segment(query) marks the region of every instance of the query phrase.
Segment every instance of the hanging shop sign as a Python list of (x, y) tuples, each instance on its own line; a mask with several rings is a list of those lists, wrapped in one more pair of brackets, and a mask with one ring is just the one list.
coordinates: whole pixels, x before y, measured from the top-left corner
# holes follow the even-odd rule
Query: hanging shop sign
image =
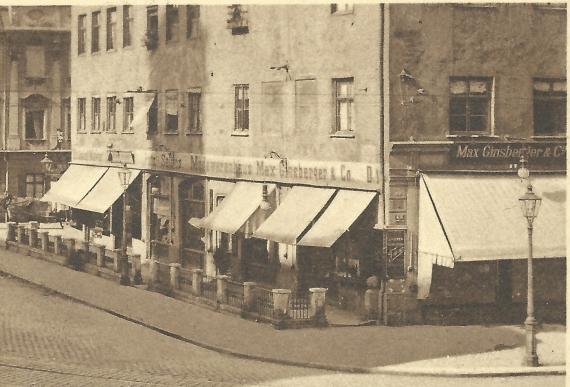
[(517, 163), (523, 155), (531, 164), (542, 163), (556, 163), (565, 164), (566, 160), (566, 144), (546, 143), (501, 143), (493, 142), (487, 143), (481, 142), (471, 143), (457, 143), (452, 146), (450, 152), (451, 159), (455, 161), (466, 162), (513, 163)]

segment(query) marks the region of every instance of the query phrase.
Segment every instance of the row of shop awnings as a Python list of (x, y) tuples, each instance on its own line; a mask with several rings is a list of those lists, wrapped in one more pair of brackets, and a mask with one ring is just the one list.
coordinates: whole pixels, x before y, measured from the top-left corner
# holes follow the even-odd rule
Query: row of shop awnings
[[(419, 298), (425, 298), (429, 294), (433, 264), (452, 268), (456, 263), (465, 262), (524, 259), (528, 257), (527, 220), (522, 215), (518, 199), (526, 190), (526, 182), (514, 176), (488, 175), (422, 174), (420, 181), (418, 242), (418, 274)], [(535, 192), (543, 198), (540, 211), (533, 225), (533, 257), (537, 259), (546, 258), (566, 258), (566, 176), (558, 175), (539, 175), (532, 178), (531, 182)]]
[[(118, 172), (121, 168), (113, 167), (103, 167), (72, 164), (60, 178), (58, 181), (53, 183), (51, 189), (42, 197), (42, 201), (56, 202), (66, 205), (70, 207), (99, 213), (103, 213), (113, 205), (123, 192), (123, 188), (120, 183)], [(140, 170), (131, 170), (130, 185), (136, 178), (140, 172)]]
[[(241, 232), (252, 237), (288, 244), (309, 246), (330, 247), (341, 235), (345, 233), (376, 196), (376, 192), (355, 191), (349, 190), (295, 186), (288, 192), (284, 200), (266, 217), (261, 209), (262, 195), (262, 184), (256, 183), (238, 182), (232, 191), (215, 210), (206, 217), (201, 219), (191, 218), (190, 223), (197, 227), (229, 233)], [(269, 193), (275, 189), (274, 185), (269, 185)]]

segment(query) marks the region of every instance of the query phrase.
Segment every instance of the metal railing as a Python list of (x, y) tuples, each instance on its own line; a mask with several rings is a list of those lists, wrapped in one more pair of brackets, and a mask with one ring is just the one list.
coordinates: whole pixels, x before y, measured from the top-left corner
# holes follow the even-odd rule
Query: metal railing
[(187, 269), (183, 268), (180, 268), (180, 274), (179, 278), (180, 290), (188, 292), (192, 292), (192, 270)]
[(259, 287), (255, 289), (255, 294), (254, 311), (261, 317), (268, 319), (272, 319), (273, 317), (274, 304), (273, 303), (273, 295), (271, 290)]
[(244, 304), (244, 291), (243, 284), (239, 282), (228, 280), (226, 283), (226, 287), (224, 297), (224, 302), (229, 305), (237, 308), (242, 309)]
[(170, 267), (168, 264), (160, 262), (156, 262), (158, 263), (157, 267), (158, 275), (158, 282), (161, 284), (166, 284), (164, 285), (170, 284)]
[(217, 281), (215, 277), (204, 277), (201, 286), (201, 293), (203, 297), (211, 301), (216, 302), (217, 300)]
[(309, 319), (309, 295), (306, 293), (291, 293), (289, 301), (289, 307), (288, 314), (290, 319), (297, 320), (305, 320)]

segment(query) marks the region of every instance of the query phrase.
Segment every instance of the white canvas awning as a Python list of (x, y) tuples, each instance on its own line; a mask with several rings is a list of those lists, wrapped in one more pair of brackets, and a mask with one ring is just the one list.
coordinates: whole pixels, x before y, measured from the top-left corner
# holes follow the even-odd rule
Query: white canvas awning
[[(123, 188), (120, 183), (118, 172), (123, 168), (114, 167), (110, 167), (92, 189), (87, 194), (75, 207), (76, 208), (94, 212), (103, 213), (113, 205), (123, 192)], [(136, 179), (140, 172), (139, 170), (131, 169), (131, 173), (129, 185)]]
[(60, 203), (72, 207), (77, 207), (77, 205), (89, 192), (97, 183), (105, 173), (107, 171), (107, 167), (90, 166), (74, 164), (71, 164), (58, 181), (52, 183), (51, 189), (40, 199), (43, 201)]

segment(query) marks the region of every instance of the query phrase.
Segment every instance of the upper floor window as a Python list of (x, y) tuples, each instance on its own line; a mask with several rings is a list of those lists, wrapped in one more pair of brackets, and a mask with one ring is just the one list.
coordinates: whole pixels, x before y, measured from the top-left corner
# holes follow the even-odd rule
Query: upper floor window
[(86, 131), (86, 98), (78, 98), (77, 101), (77, 113), (78, 121), (77, 130), (78, 132), (82, 132)]
[(123, 130), (125, 132), (131, 132), (132, 130), (131, 124), (132, 124), (134, 116), (134, 98), (132, 97), (126, 97), (124, 98), (123, 99)]
[(201, 93), (198, 91), (192, 91), (188, 93), (188, 111), (188, 123), (187, 132), (192, 133), (200, 133), (201, 131), (200, 107), (201, 101)]
[(117, 16), (117, 12), (115, 7), (107, 9), (106, 30), (106, 46), (107, 50), (111, 50), (116, 48), (116, 36)]
[(123, 8), (123, 47), (131, 46), (132, 42), (132, 38), (131, 33), (133, 25), (132, 6), (130, 5), (124, 5)]
[(148, 49), (155, 49), (158, 45), (158, 40), (159, 36), (158, 31), (158, 6), (148, 6), (147, 9), (147, 27), (145, 39), (145, 44)]
[(334, 128), (335, 132), (349, 132), (354, 130), (353, 123), (353, 78), (340, 78), (334, 80), (335, 113), (335, 126)]
[(91, 47), (91, 51), (94, 52), (98, 52), (100, 49), (100, 12), (98, 11), (92, 13), (92, 23), (91, 30), (92, 34)]
[(70, 98), (63, 98), (61, 102), (61, 128), (65, 136), (70, 140), (71, 130), (71, 102)]
[(492, 78), (454, 77), (450, 79), (450, 132), (470, 132), (479, 133), (490, 132), (491, 121), (490, 117), (491, 113)]
[(564, 135), (566, 132), (566, 80), (556, 79), (534, 79), (534, 102), (533, 106), (534, 124), (534, 135), (541, 136)]
[(24, 116), (25, 138), (28, 140), (45, 140), (45, 129), (47, 126), (48, 114), (47, 114), (50, 103), (50, 100), (38, 94), (34, 94), (22, 100), (22, 104), (24, 111)]
[(86, 34), (87, 36), (86, 17), (87, 17), (84, 13), (83, 15), (78, 15), (78, 54), (80, 54), (85, 53), (86, 49)]
[(166, 92), (166, 125), (165, 130), (168, 134), (168, 132), (173, 133), (178, 131), (178, 90), (171, 90)]
[(179, 19), (179, 7), (176, 5), (166, 5), (166, 41), (178, 41)]
[(199, 5), (187, 5), (186, 8), (187, 12), (187, 16), (186, 23), (187, 23), (186, 34), (187, 38), (193, 38), (198, 36), (199, 27), (200, 7)]
[(100, 98), (96, 97), (92, 97), (92, 132), (99, 132), (101, 128), (100, 122), (101, 108), (101, 102)]
[(152, 101), (147, 114), (148, 130), (148, 134), (153, 135), (157, 133), (158, 129), (158, 99), (155, 95)]
[(331, 9), (331, 14), (345, 14), (352, 13), (354, 9), (354, 5), (351, 3), (334, 3), (330, 5)]
[(233, 4), (228, 7), (227, 28), (231, 29), (233, 35), (238, 35), (245, 34), (249, 32), (248, 21), (248, 17), (247, 15), (248, 11), (246, 6), (238, 4)]
[(107, 131), (112, 132), (116, 131), (116, 110), (117, 98), (114, 96), (110, 96), (112, 97), (107, 97)]
[(26, 174), (25, 187), (26, 191), (24, 196), (31, 198), (41, 198), (44, 193), (44, 174)]
[(235, 98), (234, 119), (235, 123), (234, 128), (235, 131), (249, 131), (249, 85), (246, 84), (234, 85), (235, 93)]

